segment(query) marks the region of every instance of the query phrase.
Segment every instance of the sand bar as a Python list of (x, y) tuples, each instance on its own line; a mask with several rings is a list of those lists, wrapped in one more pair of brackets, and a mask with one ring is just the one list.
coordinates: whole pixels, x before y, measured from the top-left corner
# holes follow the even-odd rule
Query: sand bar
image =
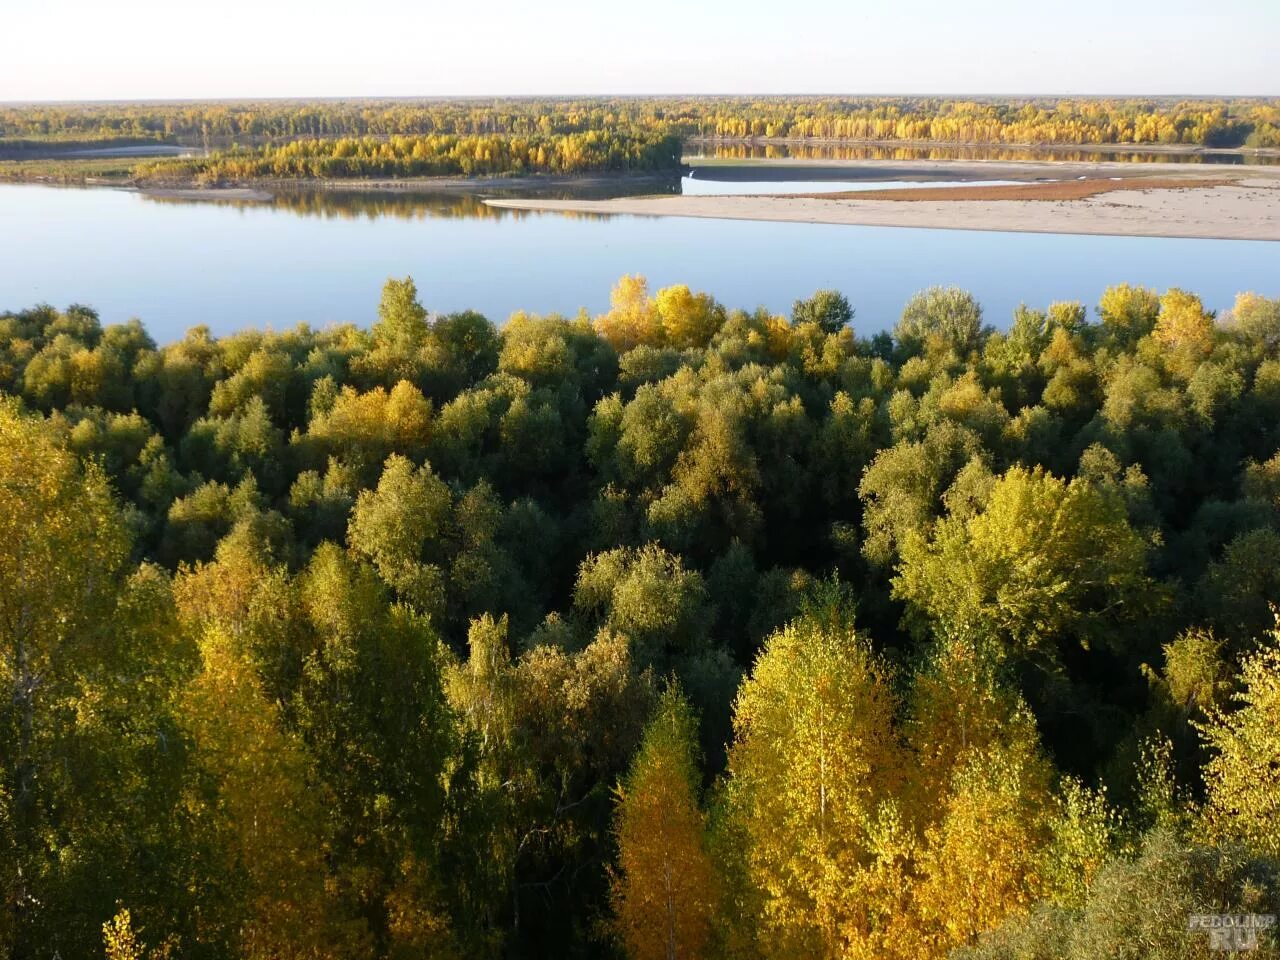
[(1280, 241), (1280, 178), (1237, 170), (1242, 176), (1232, 184), (1181, 184), (1176, 188), (1143, 188), (1140, 180), (1101, 194), (1080, 199), (877, 199), (806, 196), (684, 196), (634, 197), (599, 200), (487, 199), (492, 206), (515, 209), (603, 214), (624, 214), (922, 228), (1041, 233)]

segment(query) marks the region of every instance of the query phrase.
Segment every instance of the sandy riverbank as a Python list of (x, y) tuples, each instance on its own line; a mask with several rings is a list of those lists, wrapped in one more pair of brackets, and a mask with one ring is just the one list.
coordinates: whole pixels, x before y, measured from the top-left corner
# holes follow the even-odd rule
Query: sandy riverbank
[(490, 205), (514, 209), (609, 214), (694, 217), (857, 225), (1017, 232), (1280, 241), (1280, 178), (1254, 175), (1252, 171), (1230, 185), (1179, 184), (1178, 188), (1143, 189), (1139, 182), (1083, 199), (910, 199), (837, 199), (819, 196), (681, 196), (593, 200), (487, 199)]

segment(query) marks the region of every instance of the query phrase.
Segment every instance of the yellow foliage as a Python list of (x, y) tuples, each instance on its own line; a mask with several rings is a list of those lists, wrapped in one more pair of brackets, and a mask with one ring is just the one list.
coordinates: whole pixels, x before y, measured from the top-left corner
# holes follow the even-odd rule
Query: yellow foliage
[(658, 290), (654, 302), (666, 343), (681, 348), (706, 346), (719, 328), (722, 318), (722, 310), (712, 297), (705, 293), (693, 294), (688, 286), (682, 284)]
[[(219, 801), (214, 821), (229, 860), (226, 870), (244, 876), (246, 919), (239, 928), (239, 955), (249, 960), (278, 960), (348, 956), (363, 944), (360, 922), (341, 919), (326, 883), (322, 796), (317, 793), (304, 746), (282, 728), (278, 708), (267, 700), (249, 662), (227, 635), (211, 629), (201, 641), (204, 668), (186, 690), (184, 721), (196, 745), (197, 760), (217, 782)], [(203, 796), (192, 793), (191, 804), (203, 803)]]
[(693, 761), (694, 723), (678, 694), (669, 690), (648, 730), (625, 785), (619, 786), (615, 830), (619, 850), (618, 871), (611, 886), (616, 928), (631, 960), (693, 960), (710, 956), (713, 921), (717, 906), (716, 880), (705, 842), (705, 826), (696, 795), (697, 768)]
[(772, 636), (738, 694), (734, 720), (736, 739), (729, 756), (731, 830), (743, 837), (745, 875), (762, 900), (760, 950), (766, 957), (841, 957), (853, 942), (874, 933), (866, 928), (866, 909), (859, 892), (892, 867), (895, 858), (880, 856), (880, 808), (896, 791), (904, 765), (892, 724), (894, 703), (884, 671), (867, 644), (849, 628), (804, 619)]
[(1220, 709), (1211, 712), (1209, 721), (1199, 728), (1215, 754), (1204, 769), (1208, 797), (1203, 816), (1211, 834), (1222, 839), (1244, 842), (1273, 856), (1280, 855), (1280, 727), (1280, 631), (1276, 631), (1264, 648), (1244, 661), (1241, 671), (1243, 690), (1236, 697), (1236, 710), (1229, 713)]
[(1205, 310), (1199, 297), (1176, 288), (1172, 288), (1160, 298), (1160, 312), (1152, 334), (1157, 343), (1170, 350), (1184, 351), (1192, 355), (1207, 355), (1212, 349), (1215, 331), (1213, 318)]
[(936, 825), (926, 831), (925, 846), (919, 862), (921, 878), (915, 891), (915, 908), (925, 949), (917, 955), (944, 957), (954, 947), (975, 942), (979, 934), (1000, 925), (1007, 917), (1025, 910), (1039, 897), (1043, 884), (1039, 863), (1040, 851), (1049, 838), (1044, 815), (1051, 801), (1048, 764), (1035, 752), (1033, 744), (1019, 743), (973, 754), (956, 775)]
[(999, 683), (995, 674), (997, 659), (994, 650), (983, 650), (970, 640), (953, 636), (943, 638), (913, 683), (908, 718), (905, 725), (906, 740), (914, 755), (912, 782), (913, 810), (917, 812), (916, 824), (922, 828), (940, 815), (943, 801), (956, 771), (966, 764), (971, 756), (1010, 742), (1033, 742), (1036, 735), (1034, 721), (1019, 697)]
[(611, 292), (611, 310), (595, 320), (596, 330), (620, 353), (641, 344), (658, 345), (663, 342), (663, 328), (655, 305), (648, 296), (647, 280), (639, 275), (624, 275)]

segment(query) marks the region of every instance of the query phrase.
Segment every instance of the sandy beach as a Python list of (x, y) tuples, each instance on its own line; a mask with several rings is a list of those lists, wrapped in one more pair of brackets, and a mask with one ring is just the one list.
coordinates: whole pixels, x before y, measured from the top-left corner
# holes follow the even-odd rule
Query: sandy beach
[(681, 196), (641, 197), (595, 200), (489, 199), (488, 204), (511, 209), (655, 216), (676, 216), (856, 225), (1016, 232), (1280, 241), (1280, 176), (1236, 169), (1238, 178), (1229, 183), (1214, 182), (1223, 168), (1200, 170), (1175, 186), (1144, 187), (1137, 179), (1093, 196), (1076, 199), (1053, 199), (1053, 184), (1046, 184), (1046, 199), (965, 199), (961, 198), (918, 199), (907, 196), (911, 190), (892, 191), (899, 196), (890, 199), (808, 196)]

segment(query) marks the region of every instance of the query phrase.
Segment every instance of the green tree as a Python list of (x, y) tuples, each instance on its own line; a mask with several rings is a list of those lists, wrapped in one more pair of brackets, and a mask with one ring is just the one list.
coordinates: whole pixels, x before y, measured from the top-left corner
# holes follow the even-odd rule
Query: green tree
[(904, 308), (903, 313), (894, 330), (894, 337), (906, 351), (915, 353), (932, 344), (954, 351), (962, 357), (979, 346), (983, 333), (981, 308), (971, 294), (958, 288), (932, 287), (915, 295)]
[(808, 298), (795, 301), (792, 308), (792, 319), (795, 324), (815, 323), (827, 333), (837, 333), (851, 323), (854, 317), (854, 310), (845, 296), (834, 290), (820, 290)]
[(1082, 480), (1063, 481), (1041, 471), (1014, 467), (994, 484), (984, 509), (970, 516), (952, 514), (940, 523), (931, 538), (917, 535), (906, 540), (900, 572), (894, 580), (894, 593), (931, 622), (958, 633), (996, 638), (1015, 654), (1040, 654), (1055, 659), (1066, 643), (1119, 648), (1126, 642), (1121, 628), (1151, 610), (1161, 594), (1146, 572), (1147, 543), (1130, 526), (1121, 499)]

